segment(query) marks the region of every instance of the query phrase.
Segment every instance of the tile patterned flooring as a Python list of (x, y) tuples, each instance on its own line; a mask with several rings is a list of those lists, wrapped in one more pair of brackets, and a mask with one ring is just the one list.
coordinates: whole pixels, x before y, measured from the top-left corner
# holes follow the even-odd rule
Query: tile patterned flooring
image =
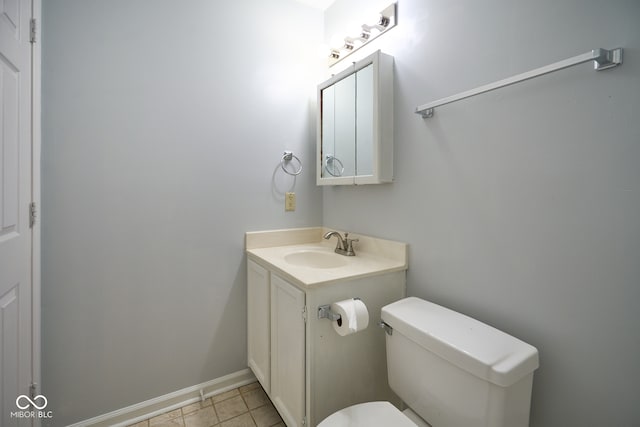
[(166, 413), (135, 424), (129, 427), (214, 427), (285, 427), (284, 423), (258, 382), (255, 382), (212, 397), (202, 402), (198, 402)]

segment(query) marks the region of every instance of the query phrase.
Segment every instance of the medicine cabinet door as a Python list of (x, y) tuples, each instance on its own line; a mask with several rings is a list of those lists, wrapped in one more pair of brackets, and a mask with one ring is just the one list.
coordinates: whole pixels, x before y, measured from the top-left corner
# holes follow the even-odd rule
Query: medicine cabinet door
[(354, 148), (356, 143), (356, 75), (352, 74), (322, 90), (322, 114), (323, 118), (322, 125), (322, 134), (324, 135), (323, 148), (324, 163), (321, 172), (323, 178), (344, 178), (351, 179), (356, 173), (356, 153)]
[(374, 93), (373, 66), (372, 64), (356, 72), (356, 97), (355, 101), (356, 109), (356, 115), (355, 120), (356, 124), (355, 151), (356, 171), (355, 175), (361, 177), (368, 176), (372, 176), (374, 172), (374, 158), (373, 154), (374, 144)]
[(347, 185), (380, 183), (392, 181), (393, 155), (393, 58), (379, 51), (357, 63), (318, 86), (318, 99), (319, 105), (317, 155), (317, 185)]

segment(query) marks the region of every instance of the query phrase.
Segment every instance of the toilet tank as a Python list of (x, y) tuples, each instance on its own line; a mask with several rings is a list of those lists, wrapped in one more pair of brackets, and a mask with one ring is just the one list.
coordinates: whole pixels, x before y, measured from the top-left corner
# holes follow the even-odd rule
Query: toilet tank
[(433, 303), (414, 297), (410, 297), (382, 307), (382, 321), (392, 328), (391, 334), (387, 333), (386, 340), (389, 385), (409, 407), (434, 427), (458, 426), (509, 427), (528, 426), (533, 372), (539, 366), (537, 349), (530, 345), (501, 331), (469, 317)]

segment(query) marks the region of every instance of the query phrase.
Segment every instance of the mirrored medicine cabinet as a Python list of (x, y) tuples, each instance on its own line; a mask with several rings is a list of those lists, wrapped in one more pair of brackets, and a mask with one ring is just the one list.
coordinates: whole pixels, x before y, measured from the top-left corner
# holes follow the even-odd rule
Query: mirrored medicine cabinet
[(352, 185), (385, 183), (393, 181), (393, 57), (377, 51), (326, 81), (318, 85), (317, 162), (317, 185)]

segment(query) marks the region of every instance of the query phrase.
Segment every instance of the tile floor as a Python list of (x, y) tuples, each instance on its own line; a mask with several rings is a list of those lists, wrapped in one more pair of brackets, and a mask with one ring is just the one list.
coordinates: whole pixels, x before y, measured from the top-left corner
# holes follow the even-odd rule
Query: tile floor
[(166, 413), (135, 424), (129, 427), (173, 427), (177, 426), (192, 427), (282, 427), (286, 426), (258, 382), (254, 382), (245, 386), (211, 397), (202, 402), (195, 403)]

